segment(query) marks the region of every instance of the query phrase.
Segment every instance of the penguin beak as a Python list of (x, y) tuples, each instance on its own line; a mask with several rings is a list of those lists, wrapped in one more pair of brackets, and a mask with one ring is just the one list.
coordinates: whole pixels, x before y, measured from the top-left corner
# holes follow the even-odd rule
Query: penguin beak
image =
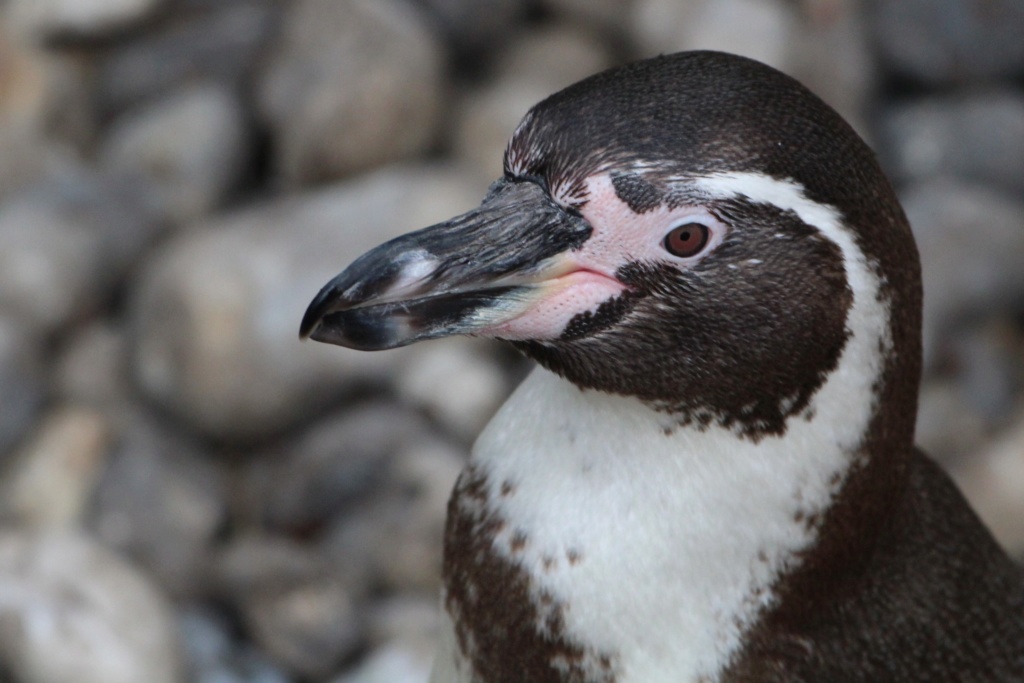
[(418, 341), (458, 334), (485, 334), (529, 310), (544, 295), (545, 285), (577, 268), (568, 256), (586, 241), (593, 230), (585, 220), (558, 207), (537, 183), (501, 180), (494, 184), (480, 207), (447, 221), (391, 240), (364, 254), (323, 287), (308, 307), (301, 324), (300, 337), (362, 350), (390, 349)]

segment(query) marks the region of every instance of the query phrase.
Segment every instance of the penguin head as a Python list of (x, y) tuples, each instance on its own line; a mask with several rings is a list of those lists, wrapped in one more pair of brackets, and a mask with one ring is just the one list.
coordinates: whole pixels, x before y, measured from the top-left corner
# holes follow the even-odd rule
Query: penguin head
[(503, 178), (494, 183), (480, 207), (446, 222), (391, 240), (361, 257), (324, 287), (306, 312), (300, 334), (320, 341), (365, 349), (381, 349), (454, 334), (502, 338), (581, 388), (632, 396), (697, 428), (715, 424), (755, 439), (784, 432), (787, 419), (813, 416), (812, 398), (858, 339), (855, 356), (842, 367), (864, 373), (881, 399), (886, 392), (916, 395), (920, 304), (918, 261), (910, 230), (892, 190), (869, 149), (841, 117), (795, 80), (752, 60), (716, 52), (690, 52), (650, 59), (595, 75), (545, 99), (525, 116), (506, 147)]

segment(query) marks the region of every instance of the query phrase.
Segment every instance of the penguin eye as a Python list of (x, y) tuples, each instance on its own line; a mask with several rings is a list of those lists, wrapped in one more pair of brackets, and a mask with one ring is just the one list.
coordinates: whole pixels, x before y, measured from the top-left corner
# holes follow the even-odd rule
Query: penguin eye
[(664, 248), (672, 255), (682, 258), (693, 257), (702, 251), (709, 241), (710, 233), (708, 226), (695, 222), (690, 222), (673, 228), (665, 237), (663, 243)]

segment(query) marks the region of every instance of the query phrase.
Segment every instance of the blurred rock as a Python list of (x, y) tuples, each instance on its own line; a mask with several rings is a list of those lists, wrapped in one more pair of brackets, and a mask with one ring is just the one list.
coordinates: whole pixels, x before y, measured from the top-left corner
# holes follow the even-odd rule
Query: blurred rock
[(955, 83), (1024, 73), (1024, 5), (1018, 0), (872, 0), (867, 5), (877, 50), (893, 72), (928, 84)]
[(897, 180), (922, 179), (941, 174), (948, 174), (971, 180), (991, 184), (1024, 195), (1024, 95), (1008, 89), (928, 98), (891, 107), (882, 117), (881, 134), (884, 144), (880, 147), (890, 171)]
[(787, 72), (793, 71), (795, 64), (793, 47), (798, 41), (800, 18), (797, 8), (785, 0), (694, 0), (688, 3), (675, 0), (635, 0), (631, 25), (633, 37), (641, 55), (646, 57), (683, 50), (711, 49), (729, 52), (753, 58)]
[(249, 465), (245, 482), (246, 497), (253, 518), (273, 529), (300, 532), (314, 531), (331, 522), (334, 517), (350, 508), (368, 493), (373, 494), (385, 481), (393, 458), (406, 447), (429, 440), (430, 429), (422, 418), (399, 404), (375, 402), (349, 407), (335, 415), (325, 417), (299, 439), (263, 453)]
[(876, 80), (876, 60), (871, 48), (869, 32), (862, 8), (864, 0), (800, 0), (802, 21), (793, 46), (792, 68), (788, 73), (795, 77), (836, 110), (866, 139), (871, 131), (865, 119)]
[(452, 338), (415, 346), (403, 363), (397, 382), (398, 394), (408, 402), (421, 407), (454, 434), (467, 443), (473, 441), (480, 431), (507, 397), (511, 389), (510, 383), (498, 365), (490, 346), (479, 340)]
[(274, 34), (280, 19), (280, 5), (274, 0), (220, 0), (210, 3), (200, 12), (188, 13), (178, 19), (160, 24), (153, 31), (134, 34), (124, 41), (111, 46), (96, 59), (97, 105), (102, 114), (109, 115), (145, 101), (157, 99), (184, 84), (216, 81), (237, 90), (249, 78), (264, 49)]
[(311, 678), (322, 678), (333, 672), (342, 659), (354, 653), (363, 638), (363, 628), (350, 591), (319, 557), (300, 545), (269, 537), (250, 536), (238, 540), (224, 552), (219, 562), (222, 585), (231, 592), (247, 628), (259, 645), (275, 659), (296, 673)]
[(164, 227), (143, 188), (129, 178), (98, 175), (82, 170), (58, 175), (21, 193), (0, 207), (0, 309), (16, 314), (33, 328), (48, 333), (97, 310), (134, 258)]
[(0, 533), (0, 657), (19, 683), (139, 683), (178, 683), (182, 681), (175, 628), (167, 603), (142, 575), (107, 550), (83, 536), (67, 533), (30, 533), (7, 531)]
[(413, 446), (394, 459), (388, 486), (365, 504), (339, 520), (324, 541), (322, 550), (345, 576), (362, 576), (379, 588), (392, 591), (412, 591), (434, 596), (439, 587), (443, 533), (448, 496), (465, 461), (465, 454), (444, 443), (434, 441)]
[[(66, 143), (70, 143), (71, 147), (84, 145), (92, 131), (92, 112), (85, 85), (87, 81), (79, 64), (74, 61), (20, 41), (14, 37), (0, 15), (0, 200), (18, 190), (71, 163), (74, 155)], [(25, 0), (21, 5), (31, 5), (34, 0)]]
[(89, 527), (99, 539), (149, 570), (173, 596), (200, 596), (208, 589), (210, 556), (215, 538), (226, 520), (228, 500), (226, 473), (196, 444), (136, 409), (122, 413), (118, 426), (117, 443), (96, 489), (88, 520)]
[(165, 246), (144, 274), (133, 303), (135, 376), (146, 394), (203, 431), (220, 438), (263, 438), (309, 418), (348, 388), (367, 382), (388, 382), (403, 351), (369, 353), (297, 341), (298, 324), (307, 305), (322, 286), (364, 251), (396, 235), (449, 217), (479, 203), (480, 186), (455, 169), (436, 166), (423, 166), (390, 170), (320, 192), (245, 211), (206, 226)]
[(253, 648), (237, 642), (228, 623), (221, 615), (209, 609), (191, 607), (184, 610), (180, 617), (179, 623), (187, 664), (187, 679), (193, 683), (291, 683), (293, 679)]
[(7, 453), (31, 428), (41, 406), (46, 392), (43, 375), (43, 349), (39, 339), (27, 332), (19, 321), (9, 316), (0, 314), (0, 463), (4, 460)]
[[(1010, 416), (1015, 406), (1015, 400), (1024, 385), (1024, 332), (1008, 317), (994, 316), (984, 320), (965, 321), (962, 329), (952, 331), (949, 343), (953, 363), (956, 367), (959, 387), (967, 402), (989, 425), (998, 426)], [(1024, 263), (1024, 252), (1020, 257)]]
[(300, 0), (291, 9), (280, 48), (272, 59), (259, 91), (260, 110), (273, 131), (277, 170), (286, 186), (304, 185), (335, 178), (426, 152), (436, 136), (444, 91), (441, 50), (416, 11), (399, 0)]
[(352, 672), (335, 679), (332, 683), (424, 683), (430, 677), (432, 658), (400, 645), (389, 645), (377, 649), (359, 666)]
[(427, 19), (453, 49), (456, 54), (463, 54), (472, 59), (479, 59), (479, 54), (490, 52), (505, 43), (511, 36), (526, 13), (528, 3), (523, 0), (411, 0), (422, 9)]
[(85, 508), (109, 452), (109, 425), (102, 415), (90, 409), (66, 405), (50, 413), (37, 429), (36, 433), (16, 453), (13, 466), (6, 474), (0, 506), (5, 516), (15, 520), (23, 526), (34, 529), (69, 529), (78, 527), (82, 521)]
[(159, 7), (164, 4), (164, 0), (7, 0), (6, 7), (2, 8), (7, 19), (20, 30), (41, 39), (95, 38), (108, 36), (152, 16)]
[(952, 474), (974, 508), (999, 541), (1014, 556), (1024, 555), (1024, 526), (1021, 522), (1024, 517), (1024, 412), (1018, 416), (1013, 427), (984, 449), (965, 459), (959, 467), (953, 468)]
[(54, 360), (52, 374), (56, 394), (60, 399), (88, 406), (109, 414), (122, 412), (131, 392), (126, 360), (127, 350), (126, 335), (122, 325), (108, 320), (96, 322), (74, 331), (64, 343), (59, 354)]
[(152, 182), (167, 213), (179, 223), (186, 223), (209, 213), (220, 205), (238, 182), (245, 169), (248, 139), (247, 122), (240, 103), (226, 88), (211, 83), (186, 88), (158, 101), (127, 112), (114, 124), (101, 153), (103, 163), (120, 172), (141, 175)]
[(620, 37), (628, 23), (633, 6), (638, 0), (541, 0), (542, 5), (574, 25), (584, 25), (594, 27), (606, 35), (616, 38)]
[(984, 444), (989, 434), (989, 426), (984, 419), (968, 401), (958, 382), (951, 378), (929, 379), (923, 382), (920, 395), (915, 438), (917, 444), (927, 453), (947, 466), (964, 458), (972, 457)]
[(399, 596), (377, 602), (371, 608), (369, 618), (369, 640), (371, 645), (376, 646), (399, 644), (403, 647), (419, 654), (429, 663), (435, 652), (440, 626), (440, 609), (438, 596), (425, 597)]
[(983, 317), (987, 312), (1017, 308), (1024, 299), (1024, 205), (986, 188), (941, 178), (911, 185), (902, 194), (902, 202), (915, 233), (922, 263), (924, 292), (924, 340), (926, 361), (931, 361), (941, 349), (945, 331), (961, 316)]
[(473, 165), (483, 177), (493, 180), (501, 176), (503, 154), (507, 141), (522, 118), (531, 107), (549, 95), (577, 81), (612, 65), (613, 61), (607, 49), (592, 35), (571, 26), (556, 26), (531, 32), (511, 44), (496, 60), (494, 77), (483, 88), (466, 93), (453, 126), (455, 154)]

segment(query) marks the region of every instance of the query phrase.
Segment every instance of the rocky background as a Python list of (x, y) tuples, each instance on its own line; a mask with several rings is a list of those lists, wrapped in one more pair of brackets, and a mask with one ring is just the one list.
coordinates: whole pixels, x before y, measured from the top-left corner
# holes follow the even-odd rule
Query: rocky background
[(849, 118), (881, 154), (915, 227), (925, 267), (927, 372), (919, 428), (919, 441), (949, 468), (1008, 549), (1024, 554), (1024, 0), (61, 0), (0, 0), (0, 680), (9, 683), (424, 683), (432, 650), (445, 499), (475, 434), (528, 367), (504, 348), (464, 339), (430, 343), (394, 352), (363, 354), (296, 340), (300, 315), (320, 286), (363, 250), (388, 237), (471, 208), (498, 172), (505, 138), (531, 103), (572, 81), (625, 60), (682, 49), (712, 47), (755, 56), (802, 79)]

